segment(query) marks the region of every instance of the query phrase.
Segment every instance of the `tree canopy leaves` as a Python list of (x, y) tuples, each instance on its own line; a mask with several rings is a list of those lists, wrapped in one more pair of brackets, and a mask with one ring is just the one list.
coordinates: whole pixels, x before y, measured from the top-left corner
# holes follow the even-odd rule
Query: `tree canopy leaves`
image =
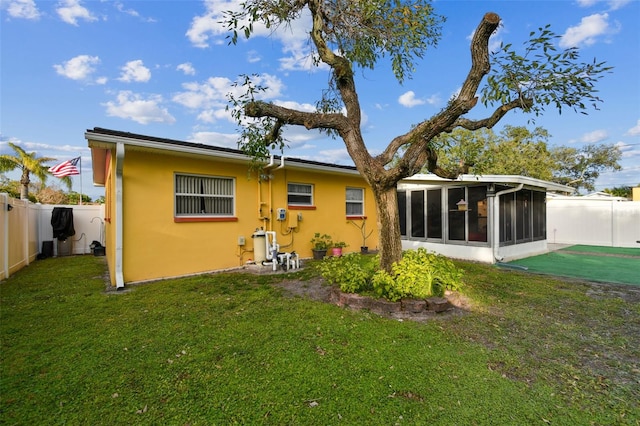
[(596, 109), (601, 100), (597, 95), (595, 83), (606, 74), (611, 72), (612, 67), (605, 66), (605, 62), (580, 62), (580, 51), (576, 48), (571, 48), (558, 52), (554, 43), (560, 36), (551, 31), (549, 24), (530, 33), (530, 39), (524, 43), (524, 50), (522, 54), (517, 53), (511, 44), (502, 44), (492, 58), (492, 69), (487, 78), (487, 84), (482, 90), (482, 102), (486, 105), (505, 104), (518, 99), (521, 103), (521, 108), (538, 116), (550, 105), (556, 108), (560, 114), (565, 106), (584, 114), (589, 105)]
[(473, 131), (457, 129), (450, 133), (441, 135), (434, 140), (439, 144), (439, 160), (442, 167), (451, 170), (459, 170), (464, 164), (464, 172), (475, 174), (520, 175), (559, 183), (574, 187), (577, 190), (584, 189), (592, 192), (595, 188), (594, 184), (602, 171), (619, 171), (621, 167), (618, 162), (621, 157), (621, 151), (617, 146), (608, 144), (590, 144), (580, 148), (565, 146), (548, 147), (549, 134), (545, 129), (538, 127), (531, 131), (524, 127), (505, 126), (499, 135), (488, 129)]
[[(362, 111), (356, 86), (354, 67), (371, 70), (383, 59), (389, 59), (394, 77), (400, 82), (410, 77), (418, 60), (422, 59), (428, 47), (437, 45), (445, 19), (437, 14), (429, 0), (245, 0), (238, 11), (226, 13), (230, 44), (235, 44), (240, 36), (251, 37), (257, 25), (272, 28), (290, 25), (301, 17), (310, 18), (309, 36), (315, 65), (329, 67), (328, 86), (316, 104), (316, 111), (310, 112), (262, 101), (254, 96), (264, 88), (249, 78), (245, 80), (246, 95), (230, 97), (232, 111), (241, 129), (240, 146), (252, 155), (265, 157), (270, 149), (286, 147), (280, 131), (286, 126), (303, 126), (307, 129), (319, 129), (342, 139), (358, 170), (371, 187), (375, 198), (380, 232), (381, 266), (388, 271), (401, 256), (400, 230), (397, 218), (396, 184), (402, 179), (417, 173), (424, 167), (441, 177), (454, 178), (461, 171), (444, 169), (439, 162), (437, 137), (460, 128), (470, 130), (491, 129), (510, 111), (518, 109), (538, 116), (550, 104), (560, 111), (566, 106), (582, 112), (599, 101), (594, 83), (612, 69), (601, 62), (581, 62), (577, 48), (556, 52), (554, 42), (558, 37), (547, 25), (531, 35), (521, 52), (506, 44), (492, 57), (489, 51), (489, 39), (500, 24), (500, 17), (491, 11), (483, 16), (471, 39), (471, 66), (457, 93), (441, 111), (418, 123), (407, 123), (406, 131), (393, 138), (379, 155), (372, 157), (365, 143), (361, 128)], [(466, 116), (480, 101), (495, 109), (484, 118), (472, 120)]]
[(33, 174), (42, 182), (46, 182), (47, 177), (50, 173), (48, 171), (49, 167), (44, 164), (55, 160), (54, 158), (44, 157), (37, 157), (35, 152), (28, 153), (18, 145), (8, 141), (8, 145), (14, 150), (15, 155), (7, 154), (0, 154), (0, 172), (5, 172), (17, 169), (21, 171), (21, 198), (28, 199), (28, 191), (30, 180), (30, 175)]

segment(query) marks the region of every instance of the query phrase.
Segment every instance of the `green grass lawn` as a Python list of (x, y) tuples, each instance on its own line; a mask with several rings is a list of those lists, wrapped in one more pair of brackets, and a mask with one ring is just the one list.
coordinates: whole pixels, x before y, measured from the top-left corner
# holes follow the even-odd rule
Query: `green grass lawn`
[[(350, 311), (326, 303), (290, 297), (272, 283), (285, 277), (230, 273), (178, 279), (130, 287), (126, 293), (104, 292), (104, 257), (80, 256), (37, 261), (0, 285), (0, 424), (144, 424), (209, 425), (213, 424), (388, 425), (444, 424), (497, 425), (550, 424), (557, 425), (640, 424), (640, 295), (637, 288), (569, 282), (471, 263), (457, 263), (466, 270), (464, 294), (472, 300), (470, 313), (421, 323), (386, 319), (367, 312)], [(286, 276), (304, 281), (314, 275), (312, 268)]]

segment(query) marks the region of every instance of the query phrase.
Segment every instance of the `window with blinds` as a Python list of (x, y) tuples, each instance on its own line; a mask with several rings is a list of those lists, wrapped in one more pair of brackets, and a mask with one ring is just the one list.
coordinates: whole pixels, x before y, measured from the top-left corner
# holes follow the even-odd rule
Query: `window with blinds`
[(176, 174), (175, 177), (175, 212), (176, 216), (212, 216), (221, 217), (234, 216), (235, 194), (235, 180), (231, 178)]
[(364, 216), (364, 189), (360, 188), (352, 188), (346, 187), (346, 216)]
[(309, 184), (293, 183), (288, 183), (288, 190), (287, 199), (289, 205), (306, 206), (313, 206), (313, 185)]

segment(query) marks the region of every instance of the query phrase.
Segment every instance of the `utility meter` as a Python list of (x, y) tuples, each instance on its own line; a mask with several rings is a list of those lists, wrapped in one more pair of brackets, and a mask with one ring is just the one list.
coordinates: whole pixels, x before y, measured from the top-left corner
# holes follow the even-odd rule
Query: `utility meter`
[(284, 221), (286, 218), (286, 210), (283, 208), (278, 208), (277, 211), (277, 220), (280, 221)]

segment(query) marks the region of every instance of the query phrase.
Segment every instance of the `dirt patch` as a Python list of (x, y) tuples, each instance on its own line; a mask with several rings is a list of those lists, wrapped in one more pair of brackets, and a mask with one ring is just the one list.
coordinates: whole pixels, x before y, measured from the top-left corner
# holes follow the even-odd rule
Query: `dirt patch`
[(630, 303), (640, 303), (640, 287), (630, 285), (594, 282), (587, 282), (589, 288), (586, 292), (587, 295), (596, 298), (609, 298), (616, 297)]

